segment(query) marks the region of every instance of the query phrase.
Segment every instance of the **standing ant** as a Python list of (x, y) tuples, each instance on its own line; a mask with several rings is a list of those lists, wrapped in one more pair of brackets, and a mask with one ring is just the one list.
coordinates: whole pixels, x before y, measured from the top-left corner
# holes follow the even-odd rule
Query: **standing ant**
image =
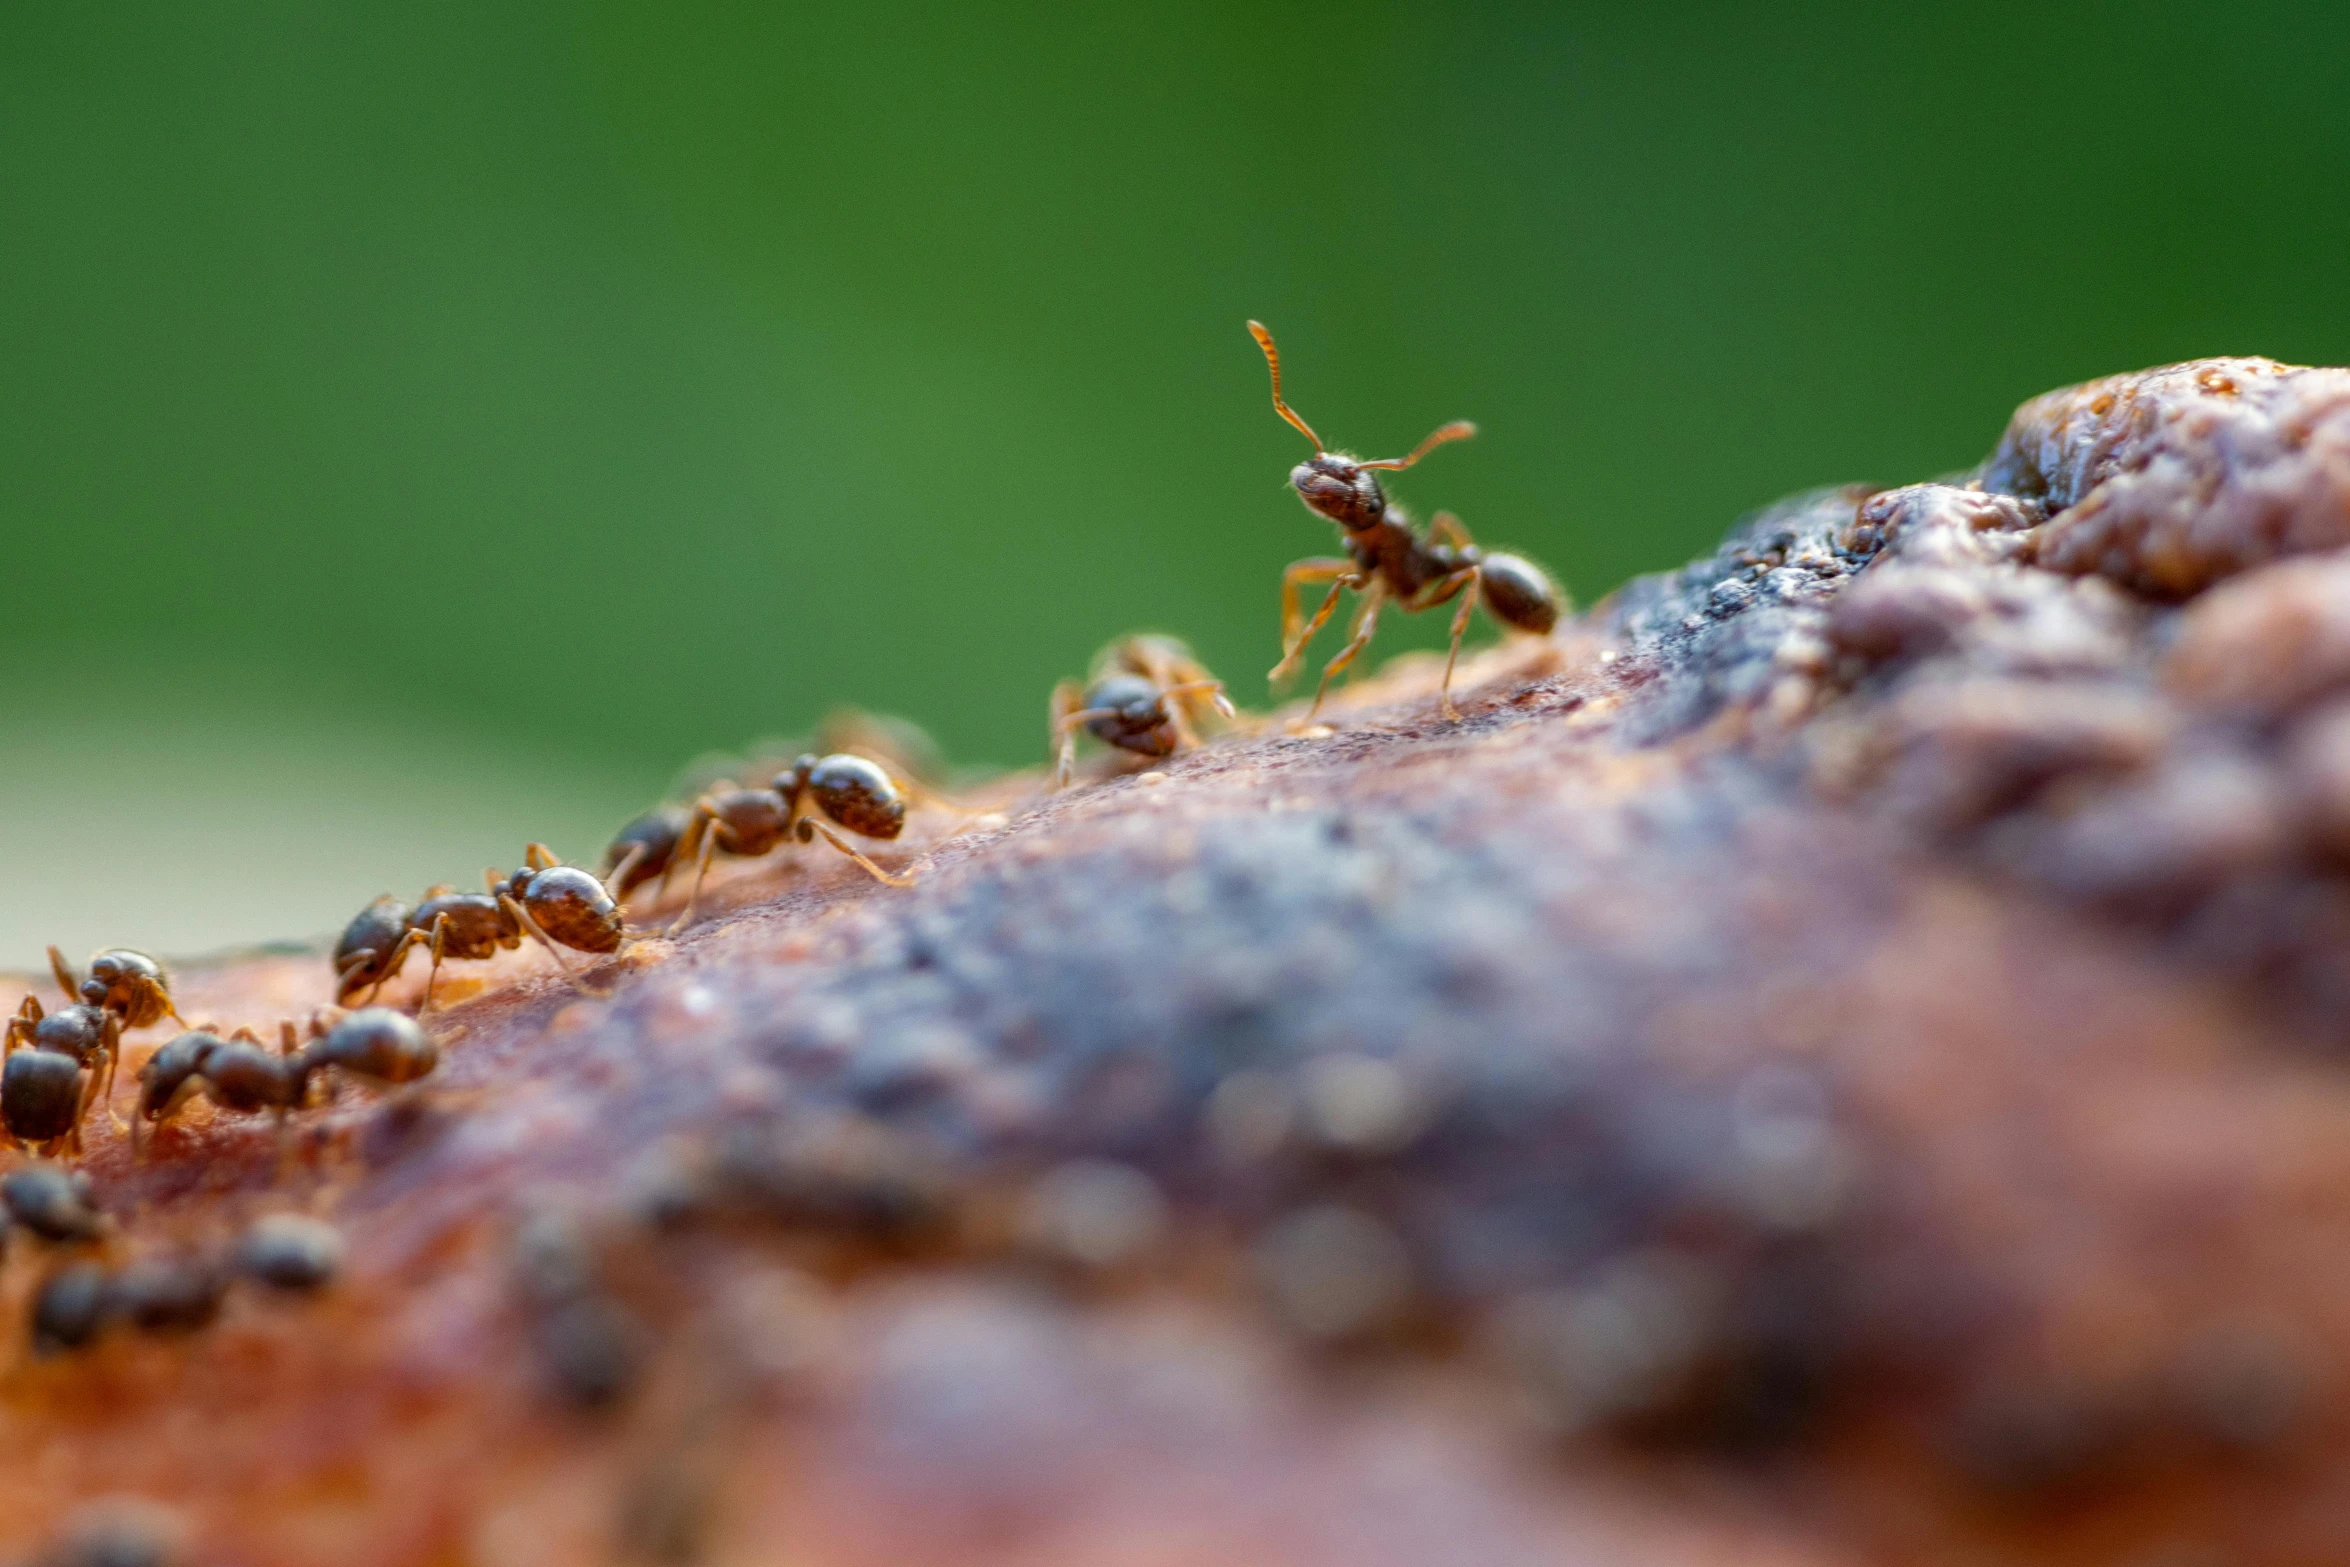
[(884, 884), (899, 888), (913, 885), (914, 877), (886, 871), (838, 835), (820, 816), (859, 836), (886, 841), (901, 835), (906, 815), (905, 796), (886, 769), (862, 756), (841, 753), (820, 757), (804, 755), (766, 789), (727, 788), (704, 795), (696, 804), (677, 854), (696, 858), (696, 876), (685, 909), (669, 928), (672, 935), (690, 924), (715, 851), (748, 857), (763, 855), (790, 838), (804, 844), (819, 836)]
[[(1519, 556), (1483, 551), (1450, 513), (1439, 513), (1426, 536), (1415, 532), (1400, 509), (1391, 503), (1373, 472), (1406, 470), (1437, 446), (1474, 435), (1476, 426), (1465, 420), (1443, 424), (1406, 457), (1365, 462), (1330, 450), (1281, 397), (1279, 358), (1271, 332), (1253, 319), (1247, 325), (1270, 366), (1274, 407), (1280, 416), (1313, 444), (1315, 455), (1292, 470), (1290, 481), (1308, 508), (1341, 527), (1347, 557), (1299, 560), (1285, 570), (1282, 588), (1284, 656), (1268, 677), (1279, 683), (1295, 671), (1308, 643), (1330, 618), (1341, 590), (1352, 589), (1362, 595), (1350, 642), (1326, 667), (1308, 719), (1317, 713), (1332, 678), (1349, 666), (1371, 640), (1382, 604), (1392, 599), (1406, 614), (1436, 607), (1459, 597), (1439, 702), (1446, 720), (1459, 720), (1448, 691), (1472, 605), (1481, 597), (1490, 615), (1507, 628), (1543, 636), (1553, 630), (1562, 606), (1559, 589), (1539, 567)], [(1299, 586), (1329, 581), (1330, 592), (1300, 634)]]
[(372, 996), (401, 970), (411, 947), (429, 946), (433, 960), (422, 1008), (429, 1008), (443, 959), (483, 960), (519, 947), (526, 935), (544, 946), (568, 979), (572, 974), (561, 948), (601, 955), (618, 951), (625, 931), (618, 903), (600, 880), (582, 869), (561, 864), (544, 844), (528, 845), (525, 866), (502, 879), (494, 869), (485, 873), (485, 893), (462, 893), (443, 883), (431, 888), (413, 909), (386, 894), (375, 899), (353, 919), (338, 942), (333, 959), (338, 976), (338, 1002), (345, 1002), (363, 988)]
[(1065, 680), (1055, 686), (1051, 701), (1051, 736), (1058, 753), (1056, 787), (1066, 787), (1070, 778), (1078, 732), (1081, 728), (1106, 744), (1152, 759), (1196, 747), (1203, 708), (1229, 719), (1236, 715), (1222, 684), (1198, 663), (1183, 642), (1168, 636), (1144, 634), (1124, 637), (1097, 654), (1088, 683)]

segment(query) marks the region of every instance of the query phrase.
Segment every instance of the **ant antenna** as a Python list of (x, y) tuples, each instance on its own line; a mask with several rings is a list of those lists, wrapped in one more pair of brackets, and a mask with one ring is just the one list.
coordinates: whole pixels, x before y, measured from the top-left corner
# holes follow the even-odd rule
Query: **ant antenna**
[(1361, 462), (1358, 466), (1367, 469), (1394, 471), (1409, 468), (1436, 447), (1449, 442), (1472, 437), (1477, 433), (1475, 423), (1464, 420), (1456, 420), (1443, 425), (1429, 435), (1407, 456), (1403, 458)]
[(1280, 360), (1272, 335), (1259, 321), (1249, 320), (1246, 325), (1266, 357), (1271, 375), (1273, 403), (1278, 414), (1312, 443), (1318, 455), (1327, 449), (1309, 425), (1283, 401), (1280, 389)]

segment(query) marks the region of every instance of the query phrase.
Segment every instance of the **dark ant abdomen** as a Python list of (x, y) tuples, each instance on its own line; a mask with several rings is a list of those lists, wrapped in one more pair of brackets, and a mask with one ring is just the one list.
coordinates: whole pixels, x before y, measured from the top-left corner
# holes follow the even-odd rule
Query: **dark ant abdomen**
[(621, 916), (613, 898), (595, 877), (575, 867), (559, 866), (530, 873), (519, 900), (531, 917), (550, 938), (571, 949), (594, 954), (617, 952), (623, 939)]
[(1481, 556), (1479, 582), (1484, 604), (1494, 617), (1515, 629), (1537, 634), (1547, 634), (1554, 628), (1561, 612), (1560, 592), (1548, 576), (1531, 563), (1513, 555), (1490, 553)]
[(66, 1137), (74, 1131), (83, 1093), (82, 1065), (70, 1055), (32, 1048), (10, 1054), (0, 1072), (0, 1114), (10, 1135), (23, 1142), (39, 1144)]
[(690, 810), (677, 804), (665, 804), (648, 811), (622, 828), (615, 836), (606, 853), (605, 875), (615, 877), (610, 888), (614, 898), (623, 898), (636, 887), (662, 876), (670, 867), (692, 816)]
[[(796, 770), (814, 804), (829, 818), (858, 835), (881, 840), (895, 839), (902, 832), (905, 820), (905, 801), (886, 771), (868, 759), (843, 752), (803, 764)], [(784, 792), (785, 779), (778, 779), (778, 791)]]

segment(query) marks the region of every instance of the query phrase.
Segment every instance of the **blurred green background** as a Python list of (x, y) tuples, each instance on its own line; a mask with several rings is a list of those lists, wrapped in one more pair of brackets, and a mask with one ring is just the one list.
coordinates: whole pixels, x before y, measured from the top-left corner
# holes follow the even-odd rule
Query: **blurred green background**
[[(9, 612), (0, 617), (0, 964), (114, 940), (180, 952), (329, 929), (372, 893), (512, 861), (530, 835), (584, 860), (693, 753), (801, 728), (841, 701), (916, 717), (963, 763), (1037, 759), (1048, 687), (1129, 626), (1179, 630), (1252, 702), (1275, 655), (1279, 568), (1331, 542), (1282, 487), (1303, 443), (1273, 418), (1245, 316), (1280, 332), (1298, 405), (1338, 445), (1389, 453), (1456, 415), (1483, 426), (1397, 487), (1553, 564), (1582, 600), (1703, 548), (1744, 508), (1823, 481), (1916, 479), (1972, 463), (2024, 396), (2093, 375), (2217, 351), (2350, 361), (2350, 6), (2110, 4), (978, 8), (493, 0), (377, 6), (16, 0), (0, 23), (0, 514)], [(1386, 628), (1380, 653), (1433, 642), (1435, 616)]]

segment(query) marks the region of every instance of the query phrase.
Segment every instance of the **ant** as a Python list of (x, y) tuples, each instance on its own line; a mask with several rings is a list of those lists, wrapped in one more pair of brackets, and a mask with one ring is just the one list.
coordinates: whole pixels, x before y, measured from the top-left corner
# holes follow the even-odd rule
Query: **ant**
[[(1350, 642), (1325, 668), (1308, 720), (1317, 712), (1332, 679), (1351, 664), (1371, 640), (1382, 604), (1392, 599), (1405, 613), (1414, 613), (1458, 599), (1440, 700), (1445, 719), (1460, 719), (1448, 692), (1472, 605), (1481, 597), (1490, 615), (1509, 629), (1546, 636), (1561, 613), (1561, 593), (1541, 568), (1519, 556), (1483, 551), (1450, 513), (1439, 513), (1425, 536), (1415, 532), (1402, 512), (1389, 501), (1374, 472), (1406, 470), (1439, 445), (1475, 435), (1474, 424), (1458, 420), (1439, 427), (1406, 457), (1365, 462), (1330, 450), (1281, 397), (1279, 357), (1270, 330), (1252, 319), (1247, 325), (1270, 366), (1274, 409), (1312, 443), (1316, 454), (1293, 469), (1289, 480), (1309, 509), (1341, 527), (1347, 557), (1299, 560), (1285, 570), (1282, 588), (1284, 656), (1268, 677), (1279, 683), (1295, 671), (1308, 643), (1330, 618), (1341, 590), (1352, 589), (1362, 595)], [(1322, 581), (1332, 584), (1322, 604), (1300, 634), (1299, 586)]]
[(185, 1024), (170, 998), (168, 973), (153, 958), (129, 949), (113, 949), (101, 952), (91, 959), (89, 979), (79, 981), (54, 945), (47, 949), (52, 974), (69, 998), (113, 1014), (124, 1031), (150, 1025), (166, 1016)]
[(749, 857), (763, 855), (789, 838), (806, 844), (819, 835), (884, 885), (910, 887), (915, 878), (886, 871), (842, 838), (821, 816), (860, 836), (887, 842), (902, 834), (906, 813), (905, 796), (886, 768), (860, 755), (840, 753), (820, 757), (803, 755), (765, 789), (727, 788), (705, 795), (696, 803), (677, 854), (696, 858), (695, 880), (684, 911), (669, 928), (672, 935), (690, 924), (715, 851)]
[(207, 1029), (188, 1029), (159, 1048), (139, 1070), (139, 1094), (130, 1125), (133, 1158), (139, 1153), (142, 1125), (167, 1123), (199, 1091), (224, 1109), (240, 1112), (273, 1109), (281, 1129), (288, 1111), (301, 1106), (307, 1096), (308, 1070), (296, 1048), (294, 1024), (281, 1024), (281, 1047), (276, 1053), (268, 1050), (250, 1028), (240, 1027), (225, 1038)]
[(1106, 744), (1152, 759), (1197, 747), (1201, 707), (1231, 719), (1236, 713), (1221, 683), (1193, 658), (1187, 646), (1172, 637), (1144, 634), (1125, 637), (1105, 648), (1096, 658), (1088, 684), (1065, 679), (1055, 687), (1051, 701), (1051, 737), (1059, 752), (1055, 787), (1066, 787), (1071, 776), (1078, 730), (1082, 728)]
[(36, 996), (26, 995), (5, 1031), (6, 1066), (0, 1069), (0, 1121), (15, 1140), (50, 1151), (62, 1142), (76, 1155), (82, 1151), (80, 1129), (91, 1105), (110, 1096), (124, 1031), (178, 1015), (170, 999), (166, 972), (149, 956), (124, 949), (104, 950), (93, 959), (88, 980), (79, 979), (54, 945), (47, 950), (53, 975), (69, 1001), (55, 1012), (46, 1012)]
[(243, 1113), (273, 1109), (281, 1128), (288, 1112), (306, 1107), (311, 1079), (330, 1069), (384, 1086), (408, 1083), (431, 1073), (438, 1065), (438, 1047), (417, 1021), (389, 1007), (368, 1007), (345, 1013), (336, 1008), (321, 1009), (309, 1022), (310, 1043), (298, 1045), (294, 1022), (280, 1023), (280, 1048), (272, 1054), (250, 1028), (241, 1028), (224, 1038), (208, 1030), (188, 1030), (161, 1047), (140, 1070), (140, 1090), (132, 1122), (133, 1149), (136, 1154), (141, 1126), (166, 1124), (199, 1092), (225, 1110)]
[[(120, 1024), (116, 1014), (85, 1004), (71, 1004), (47, 1014), (36, 997), (28, 995), (6, 1027), (5, 1066), (0, 1069), (0, 1118), (12, 1138), (47, 1152), (64, 1140), (74, 1154), (80, 1154), (80, 1125), (91, 1103), (110, 1090), (113, 1067), (120, 1054)], [(19, 1043), (29, 1047), (18, 1055)]]
[(546, 845), (528, 844), (523, 868), (502, 879), (495, 870), (485, 872), (485, 893), (462, 893), (443, 883), (429, 889), (413, 909), (386, 894), (375, 899), (348, 924), (333, 954), (340, 1003), (365, 988), (370, 998), (402, 969), (410, 947), (429, 946), (433, 956), (422, 1009), (429, 1009), (443, 959), (482, 960), (520, 947), (525, 935), (542, 943), (568, 979), (572, 973), (561, 947), (599, 955), (618, 951), (624, 935), (623, 917), (613, 896), (593, 874), (561, 864)]

